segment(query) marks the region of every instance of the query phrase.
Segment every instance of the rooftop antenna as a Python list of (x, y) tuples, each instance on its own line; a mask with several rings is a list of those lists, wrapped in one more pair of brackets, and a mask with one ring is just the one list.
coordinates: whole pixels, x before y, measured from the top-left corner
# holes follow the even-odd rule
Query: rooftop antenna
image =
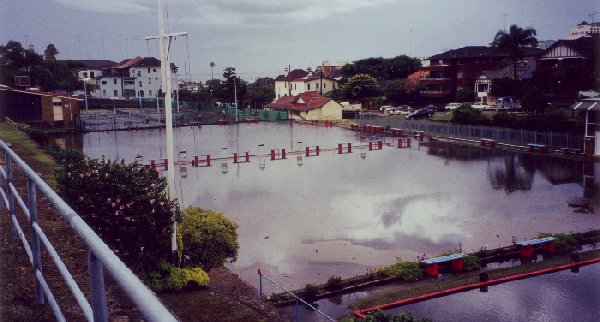
[(26, 44), (25, 48), (29, 47), (28, 46), (28, 40), (29, 36), (27, 35), (24, 36), (25, 40), (25, 46)]
[(125, 38), (126, 50), (126, 58), (129, 58), (128, 45), (128, 38)]
[(591, 19), (591, 23), (592, 25), (595, 21), (595, 17), (596, 15), (600, 15), (600, 12), (594, 12), (590, 14), (587, 16)]
[(504, 25), (503, 30), (506, 31), (506, 23), (508, 14), (506, 13), (505, 13), (501, 15), (505, 16), (504, 17)]

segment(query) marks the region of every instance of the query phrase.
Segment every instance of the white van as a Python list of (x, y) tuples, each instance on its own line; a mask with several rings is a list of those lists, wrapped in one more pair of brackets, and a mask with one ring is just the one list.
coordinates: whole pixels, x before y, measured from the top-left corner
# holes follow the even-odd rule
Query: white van
[(453, 110), (457, 108), (463, 104), (461, 103), (457, 103), (453, 102), (455, 103), (448, 103), (445, 107), (446, 110)]

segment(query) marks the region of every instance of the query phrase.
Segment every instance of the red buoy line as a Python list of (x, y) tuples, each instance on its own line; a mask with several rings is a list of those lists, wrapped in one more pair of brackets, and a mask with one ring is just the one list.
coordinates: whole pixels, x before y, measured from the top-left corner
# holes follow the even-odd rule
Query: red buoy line
[(389, 309), (401, 306), (407, 304), (419, 302), (435, 298), (486, 286), (490, 286), (515, 280), (556, 272), (562, 270), (573, 268), (600, 262), (600, 256), (589, 260), (581, 261), (543, 269), (527, 273), (521, 273), (496, 279), (492, 280), (484, 281), (468, 285), (456, 287), (442, 291), (434, 292), (402, 300), (384, 304), (374, 307), (353, 311), (353, 314), (358, 317), (364, 319), (367, 313), (376, 311)]

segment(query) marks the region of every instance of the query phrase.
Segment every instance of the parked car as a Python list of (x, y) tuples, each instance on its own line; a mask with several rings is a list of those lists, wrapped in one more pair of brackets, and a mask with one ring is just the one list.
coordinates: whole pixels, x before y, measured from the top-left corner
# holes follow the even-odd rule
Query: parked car
[(394, 114), (394, 113), (396, 110), (396, 108), (390, 106), (383, 110), (384, 115), (390, 115)]
[(434, 113), (439, 109), (434, 105), (430, 104), (426, 106), (425, 105), (425, 109), (432, 114), (436, 114)]
[(406, 117), (407, 120), (416, 119), (426, 118), (430, 118), (433, 114), (433, 113), (429, 111), (425, 108), (418, 110), (411, 114)]
[(458, 103), (452, 102), (454, 103), (448, 103), (445, 107), (446, 110), (453, 110), (457, 108), (462, 105), (462, 103)]
[(386, 109), (393, 108), (393, 106), (389, 105), (385, 105), (381, 106), (379, 110), (381, 111), (379, 112), (385, 112)]
[(413, 110), (409, 105), (402, 105), (398, 107), (397, 110), (399, 110), (401, 115), (406, 115), (410, 114)]
[(502, 97), (496, 100), (496, 104), (495, 107), (497, 110), (502, 109), (520, 109), (522, 108), (521, 104), (516, 98), (512, 97), (508, 96), (510, 97)]
[(472, 103), (471, 106), (476, 109), (486, 110), (487, 109), (492, 109), (493, 107), (484, 103), (480, 102), (474, 102), (476, 103)]

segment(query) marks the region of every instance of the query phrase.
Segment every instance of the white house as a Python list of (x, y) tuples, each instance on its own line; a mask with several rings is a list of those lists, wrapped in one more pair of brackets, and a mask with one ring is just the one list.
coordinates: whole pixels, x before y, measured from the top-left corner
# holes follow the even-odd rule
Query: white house
[[(493, 80), (500, 78), (513, 78), (513, 64), (495, 70), (489, 71), (482, 71), (476, 80), (474, 86), (474, 91), (476, 94), (478, 101), (490, 103), (493, 103), (487, 100), (490, 95)], [(522, 80), (529, 79), (532, 77), (536, 67), (536, 59), (533, 57), (527, 57), (523, 60), (517, 62), (517, 73), (516, 78)]]
[(587, 156), (600, 156), (600, 98), (590, 98), (581, 100), (574, 104), (572, 108), (575, 111), (583, 111), (586, 113), (585, 120), (585, 134), (584, 151)]
[[(161, 73), (160, 60), (153, 57), (138, 57), (131, 59), (127, 59), (109, 68), (103, 70), (102, 78), (100, 81), (100, 97), (104, 98), (111, 97), (156, 97), (161, 87)], [(177, 89), (177, 79), (175, 74), (177, 70), (174, 64), (171, 64), (172, 77), (171, 80), (173, 89)]]
[(326, 93), (337, 88), (337, 81), (334, 75), (339, 74), (339, 69), (323, 68), (321, 66), (317, 68), (317, 72), (313, 72), (309, 66), (306, 71), (298, 68), (288, 73), (288, 68), (284, 69), (284, 74), (278, 76), (275, 80), (275, 100), (281, 97), (288, 96), (295, 96), (301, 93), (313, 91), (321, 93), (321, 94)]

